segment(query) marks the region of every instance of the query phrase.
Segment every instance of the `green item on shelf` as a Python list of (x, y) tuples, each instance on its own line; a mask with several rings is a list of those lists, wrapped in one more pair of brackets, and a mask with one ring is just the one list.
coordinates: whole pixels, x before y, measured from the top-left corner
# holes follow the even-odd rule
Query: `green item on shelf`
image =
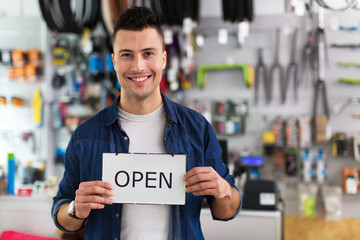
[(360, 84), (360, 78), (354, 78), (344, 77), (340, 79), (340, 82), (347, 83), (349, 83)]
[(341, 64), (339, 65), (344, 66), (353, 66), (360, 67), (360, 62), (343, 62), (345, 61), (339, 63)]
[(316, 216), (316, 199), (314, 197), (310, 196), (306, 197), (303, 204), (304, 204), (304, 211), (303, 213), (305, 217), (312, 217)]
[(252, 84), (251, 75), (250, 71), (251, 71), (249, 66), (245, 64), (241, 64), (237, 63), (239, 64), (220, 64), (208, 65), (204, 65), (198, 68), (197, 75), (197, 83), (199, 87), (204, 87), (206, 84), (206, 72), (210, 70), (219, 70), (234, 69), (239, 68), (243, 70), (243, 75), (244, 81), (247, 87), (250, 87)]

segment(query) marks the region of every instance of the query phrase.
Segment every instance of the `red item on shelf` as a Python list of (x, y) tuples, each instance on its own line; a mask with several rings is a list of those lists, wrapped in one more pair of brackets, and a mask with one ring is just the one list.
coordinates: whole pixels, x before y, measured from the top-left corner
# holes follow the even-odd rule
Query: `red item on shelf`
[(25, 197), (31, 196), (32, 192), (32, 189), (30, 188), (22, 188), (18, 189), (17, 197), (18, 196), (27, 196)]
[[(58, 240), (61, 238), (53, 238), (40, 236), (27, 234), (19, 232), (13, 231), (3, 231), (0, 237), (0, 240)], [(40, 225), (39, 227), (41, 227)]]

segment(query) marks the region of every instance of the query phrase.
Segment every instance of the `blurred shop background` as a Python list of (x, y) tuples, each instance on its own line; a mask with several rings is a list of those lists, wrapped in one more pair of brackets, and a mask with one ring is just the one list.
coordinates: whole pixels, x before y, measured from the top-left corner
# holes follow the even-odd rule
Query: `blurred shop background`
[(23, 237), (38, 236), (50, 238), (81, 239), (81, 235), (66, 235), (56, 230), (50, 215), (52, 200), (62, 175), (65, 150), (72, 133), (78, 125), (111, 103), (119, 93), (120, 89), (111, 61), (111, 35), (115, 20), (128, 7), (146, 5), (161, 15), (164, 23), (166, 50), (168, 54), (167, 64), (161, 84), (161, 91), (174, 100), (196, 110), (205, 116), (213, 126), (223, 149), (223, 160), (230, 168), (243, 195), (243, 210), (237, 218), (227, 223), (213, 221), (205, 205), (201, 215), (202, 228), (206, 239), (360, 239), (359, 169), (360, 163), (360, 3), (356, 0), (119, 0), (86, 1), (82, 0), (0, 0), (0, 232), (2, 240), (18, 234)]

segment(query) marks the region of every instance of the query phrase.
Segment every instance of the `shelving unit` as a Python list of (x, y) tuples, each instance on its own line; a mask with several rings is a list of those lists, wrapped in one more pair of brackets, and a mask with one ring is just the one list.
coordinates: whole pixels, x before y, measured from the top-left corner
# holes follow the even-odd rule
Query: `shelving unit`
[[(0, 105), (0, 143), (2, 147), (0, 149), (0, 164), (5, 170), (7, 167), (7, 154), (13, 152), (17, 161), (22, 163), (33, 162), (35, 165), (42, 164), (46, 165), (48, 158), (48, 151), (47, 146), (49, 142), (48, 137), (48, 119), (45, 113), (43, 119), (41, 127), (34, 124), (34, 117), (33, 108), (31, 102), (35, 90), (40, 89), (44, 101), (43, 112), (44, 114), (47, 110), (46, 95), (47, 87), (45, 78), (40, 79), (35, 82), (28, 82), (24, 80), (16, 80), (8, 78), (8, 72), (12, 65), (0, 65), (0, 96), (6, 97), (6, 105)], [(0, 36), (1, 38), (0, 49), (5, 50), (9, 50), (20, 49), (24, 51), (32, 49), (40, 49), (41, 53), (44, 53), (47, 29), (40, 16), (36, 17), (10, 17), (2, 16), (0, 23)], [(12, 97), (20, 97), (23, 101), (23, 106), (14, 106), (11, 102)]]

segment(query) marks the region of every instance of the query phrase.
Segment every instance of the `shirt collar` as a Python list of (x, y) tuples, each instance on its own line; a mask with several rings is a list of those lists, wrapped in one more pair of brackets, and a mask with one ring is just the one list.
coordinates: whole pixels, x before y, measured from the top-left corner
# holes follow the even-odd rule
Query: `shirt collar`
[[(106, 110), (106, 119), (105, 123), (107, 127), (108, 126), (112, 125), (115, 121), (119, 121), (118, 116), (117, 107), (120, 100), (120, 96), (118, 96), (114, 101)], [(167, 121), (170, 123), (176, 123), (177, 121), (175, 113), (174, 102), (173, 102), (169, 99), (162, 93), (161, 94), (164, 104), (166, 116)]]

